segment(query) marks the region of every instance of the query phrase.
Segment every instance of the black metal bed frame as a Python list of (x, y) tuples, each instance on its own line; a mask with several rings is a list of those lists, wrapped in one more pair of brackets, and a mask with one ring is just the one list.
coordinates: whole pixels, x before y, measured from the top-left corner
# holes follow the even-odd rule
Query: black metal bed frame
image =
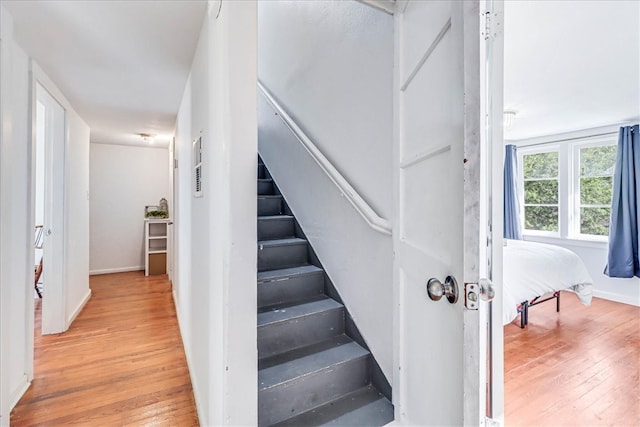
[(552, 295), (543, 299), (539, 299), (543, 296), (538, 296), (531, 300), (527, 300), (523, 302), (518, 305), (518, 312), (520, 315), (520, 327), (523, 328), (528, 324), (529, 312), (529, 308), (547, 301), (555, 299), (556, 301), (556, 312), (560, 312), (560, 291), (554, 291)]

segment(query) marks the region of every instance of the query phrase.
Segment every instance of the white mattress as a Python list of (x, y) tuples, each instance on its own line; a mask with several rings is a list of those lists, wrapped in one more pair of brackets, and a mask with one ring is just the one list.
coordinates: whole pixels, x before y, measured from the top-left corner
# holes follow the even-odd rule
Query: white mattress
[(508, 324), (518, 316), (517, 308), (518, 304), (549, 292), (560, 290), (570, 290), (576, 293), (583, 304), (590, 305), (592, 296), (592, 280), (583, 262), (576, 254), (569, 250), (558, 246), (519, 240), (505, 240), (503, 255), (504, 274), (503, 281), (504, 285), (503, 308), (503, 324)]

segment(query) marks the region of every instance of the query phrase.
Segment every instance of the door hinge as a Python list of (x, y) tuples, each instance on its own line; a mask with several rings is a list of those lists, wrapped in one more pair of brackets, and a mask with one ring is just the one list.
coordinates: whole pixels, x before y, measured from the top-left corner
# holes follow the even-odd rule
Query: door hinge
[(174, 159), (174, 169), (177, 169), (178, 167), (178, 160), (176, 159)]
[(501, 23), (498, 14), (494, 12), (488, 11), (484, 11), (481, 15), (484, 22), (481, 26), (481, 36), (487, 41), (497, 36), (501, 30)]

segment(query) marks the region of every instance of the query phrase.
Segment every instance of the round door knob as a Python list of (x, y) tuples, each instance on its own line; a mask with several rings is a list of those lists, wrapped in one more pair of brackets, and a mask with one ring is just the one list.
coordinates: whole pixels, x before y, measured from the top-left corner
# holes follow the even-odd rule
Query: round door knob
[(427, 292), (430, 298), (434, 301), (438, 301), (443, 297), (441, 296), (446, 296), (449, 303), (454, 304), (458, 301), (458, 287), (456, 279), (452, 276), (447, 276), (444, 284), (435, 278), (431, 278), (427, 283)]
[(495, 288), (492, 282), (488, 279), (482, 278), (479, 282), (479, 289), (480, 297), (483, 301), (488, 302), (492, 301), (495, 297)]

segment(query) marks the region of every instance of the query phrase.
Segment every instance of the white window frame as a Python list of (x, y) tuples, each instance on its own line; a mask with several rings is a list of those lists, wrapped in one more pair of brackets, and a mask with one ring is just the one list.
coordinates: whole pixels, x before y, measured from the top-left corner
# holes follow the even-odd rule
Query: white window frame
[(570, 196), (572, 216), (569, 221), (570, 227), (569, 237), (574, 239), (607, 242), (608, 236), (585, 234), (580, 232), (581, 216), (580, 210), (581, 206), (580, 201), (580, 177), (581, 179), (580, 164), (581, 160), (580, 149), (587, 148), (605, 146), (617, 146), (617, 135), (605, 135), (607, 136), (580, 138), (580, 139), (570, 143), (572, 156), (570, 176), (571, 178), (571, 187)]
[[(586, 245), (601, 245), (608, 241), (608, 236), (599, 236), (580, 233), (580, 202), (579, 197), (580, 184), (580, 149), (586, 147), (613, 145), (617, 145), (618, 133), (613, 131), (593, 136), (585, 135), (561, 140), (557, 139), (534, 143), (529, 145), (523, 144), (517, 144), (518, 156), (518, 186), (520, 205), (520, 219), (524, 237), (547, 239), (551, 242), (555, 239), (569, 240), (576, 242), (582, 242)], [(525, 220), (524, 201), (524, 156), (534, 154), (558, 151), (559, 168), (558, 172), (559, 190), (558, 210), (559, 220), (559, 232), (552, 232), (533, 230), (525, 230), (524, 225)]]
[[(562, 186), (562, 148), (560, 144), (551, 143), (532, 147), (521, 146), (517, 148), (518, 158), (518, 185), (521, 213), (520, 218), (523, 235), (555, 237), (561, 237), (563, 232), (563, 214), (566, 210), (562, 202), (565, 198)], [(530, 230), (525, 228), (525, 217), (524, 166), (524, 156), (553, 152), (558, 152), (558, 158), (558, 232), (538, 230)]]

